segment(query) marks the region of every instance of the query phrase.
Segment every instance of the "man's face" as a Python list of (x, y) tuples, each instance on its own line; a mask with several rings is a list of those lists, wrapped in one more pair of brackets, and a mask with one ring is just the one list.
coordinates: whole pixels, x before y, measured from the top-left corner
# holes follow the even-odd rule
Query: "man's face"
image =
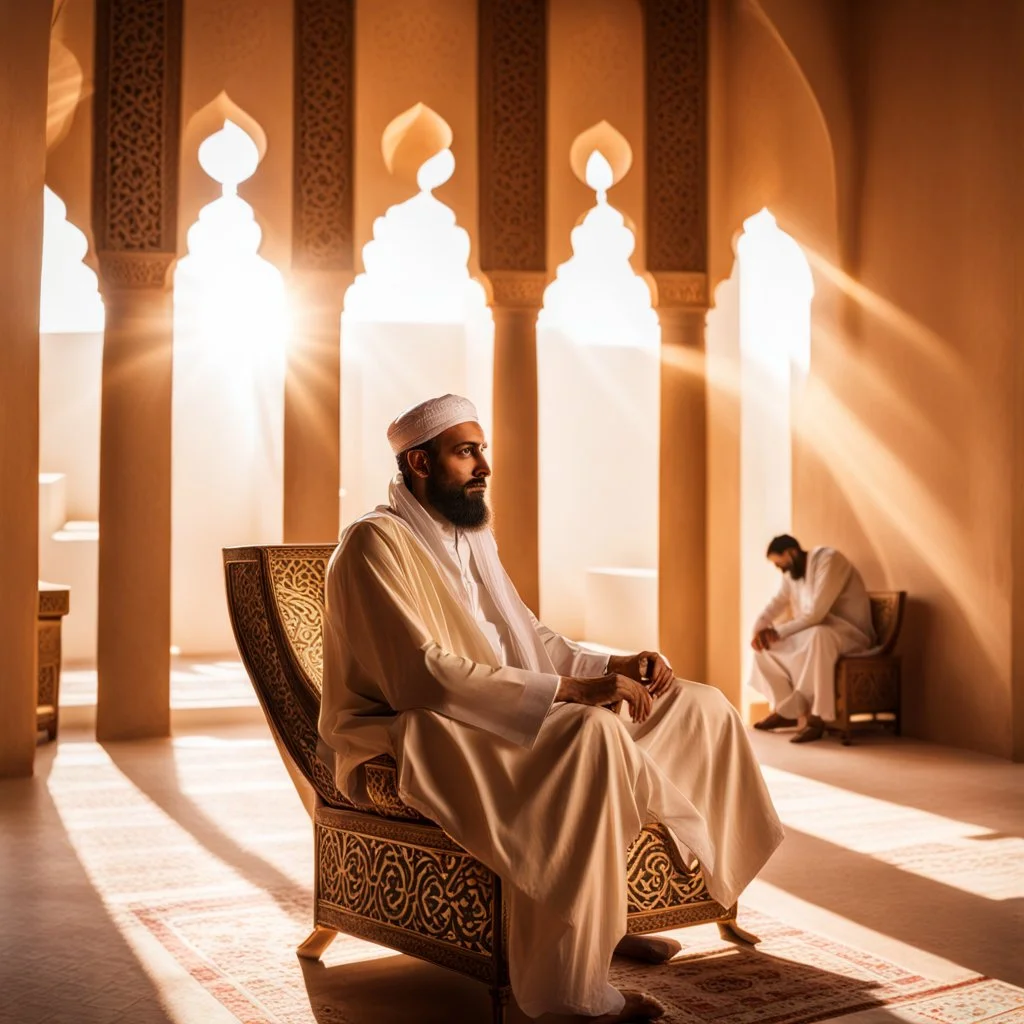
[(791, 548), (780, 554), (773, 554), (768, 556), (770, 561), (782, 572), (789, 575), (794, 579), (802, 579), (806, 571), (806, 554), (798, 549)]
[(477, 423), (467, 422), (450, 428), (439, 435), (435, 442), (436, 454), (429, 459), (426, 481), (426, 496), (431, 505), (456, 526), (466, 529), (480, 529), (490, 521), (490, 510), (486, 502), (487, 479), (492, 473), (484, 453), (488, 446), (482, 429)]

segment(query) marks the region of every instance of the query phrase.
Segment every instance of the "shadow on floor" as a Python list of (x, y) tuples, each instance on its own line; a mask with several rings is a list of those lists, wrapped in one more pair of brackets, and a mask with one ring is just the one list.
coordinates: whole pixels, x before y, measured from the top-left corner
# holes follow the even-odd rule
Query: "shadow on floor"
[[(655, 967), (615, 958), (611, 980), (621, 989), (631, 988), (649, 992), (668, 1006), (665, 1024), (694, 1024), (695, 1020), (715, 1024), (747, 1024), (751, 1021), (771, 1021), (775, 1024), (803, 1024), (849, 1014), (872, 1011), (871, 1022), (906, 1021), (886, 1008), (886, 999), (896, 998), (894, 991), (882, 992), (882, 984), (827, 971), (740, 946), (725, 951), (679, 956), (669, 964)], [(318, 962), (300, 961), (310, 1004), (318, 1024), (450, 1024), (455, 1020), (469, 1024), (485, 1024), (494, 1018), (487, 986), (437, 966), (400, 955), (386, 959), (329, 966)], [(526, 1024), (530, 1020), (512, 1004), (507, 1015), (508, 1024)], [(574, 1018), (550, 1015), (539, 1019), (542, 1024), (566, 1024)], [(922, 984), (917, 991), (921, 997), (942, 986)]]
[(849, 791), (992, 830), (1005, 836), (1024, 837), (1024, 765), (969, 751), (939, 746), (873, 729), (855, 735), (852, 747), (842, 747), (834, 736), (812, 744), (796, 745), (787, 742), (792, 734), (783, 731), (773, 734), (749, 730), (760, 763)]
[(33, 778), (0, 781), (0, 940), (0, 1022), (15, 1024), (106, 1024), (117, 1019), (138, 1024), (173, 1024), (174, 1019), (162, 1008), (160, 994), (108, 912), (78, 857), (46, 785), (57, 747), (53, 744), (38, 749)]
[[(1024, 899), (994, 900), (907, 872), (901, 868), (787, 827), (787, 839), (758, 877), (791, 894), (866, 927), (985, 975), (1024, 987), (1024, 959), (1020, 954), (1020, 941), (1024, 931)], [(963, 882), (969, 890), (970, 876), (965, 872)]]

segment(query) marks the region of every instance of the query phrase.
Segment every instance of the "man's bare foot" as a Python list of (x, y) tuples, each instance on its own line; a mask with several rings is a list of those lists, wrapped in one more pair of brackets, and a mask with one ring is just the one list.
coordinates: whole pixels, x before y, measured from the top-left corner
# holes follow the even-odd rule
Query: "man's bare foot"
[(621, 990), (626, 1002), (618, 1014), (607, 1014), (596, 1017), (582, 1018), (590, 1024), (623, 1024), (633, 1021), (655, 1020), (663, 1017), (667, 1009), (658, 1000), (646, 993), (630, 990)]
[(654, 935), (626, 935), (619, 942), (615, 949), (615, 954), (652, 964), (662, 964), (668, 961), (679, 952), (682, 947), (678, 941), (666, 937)]

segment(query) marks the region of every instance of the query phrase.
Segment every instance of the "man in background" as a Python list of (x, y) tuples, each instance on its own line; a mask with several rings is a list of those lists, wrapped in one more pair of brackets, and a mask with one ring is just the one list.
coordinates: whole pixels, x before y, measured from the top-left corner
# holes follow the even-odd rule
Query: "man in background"
[(756, 620), (751, 645), (755, 652), (750, 685), (768, 697), (772, 712), (754, 726), (762, 731), (797, 726), (801, 729), (790, 742), (805, 743), (822, 738), (826, 722), (835, 719), (834, 665), (840, 656), (865, 651), (875, 643), (869, 597), (859, 573), (841, 553), (829, 547), (817, 547), (808, 552), (790, 535), (779, 535), (768, 544), (767, 557), (783, 575), (781, 588)]

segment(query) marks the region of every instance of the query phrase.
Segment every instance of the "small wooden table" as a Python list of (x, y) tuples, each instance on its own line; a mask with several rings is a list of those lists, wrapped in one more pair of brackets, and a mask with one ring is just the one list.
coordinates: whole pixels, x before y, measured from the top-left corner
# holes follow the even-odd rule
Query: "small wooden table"
[(38, 659), (37, 731), (46, 731), (48, 740), (55, 740), (57, 735), (59, 712), (59, 695), (61, 664), (61, 618), (68, 613), (70, 606), (70, 590), (67, 586), (39, 581), (38, 588), (37, 629)]

